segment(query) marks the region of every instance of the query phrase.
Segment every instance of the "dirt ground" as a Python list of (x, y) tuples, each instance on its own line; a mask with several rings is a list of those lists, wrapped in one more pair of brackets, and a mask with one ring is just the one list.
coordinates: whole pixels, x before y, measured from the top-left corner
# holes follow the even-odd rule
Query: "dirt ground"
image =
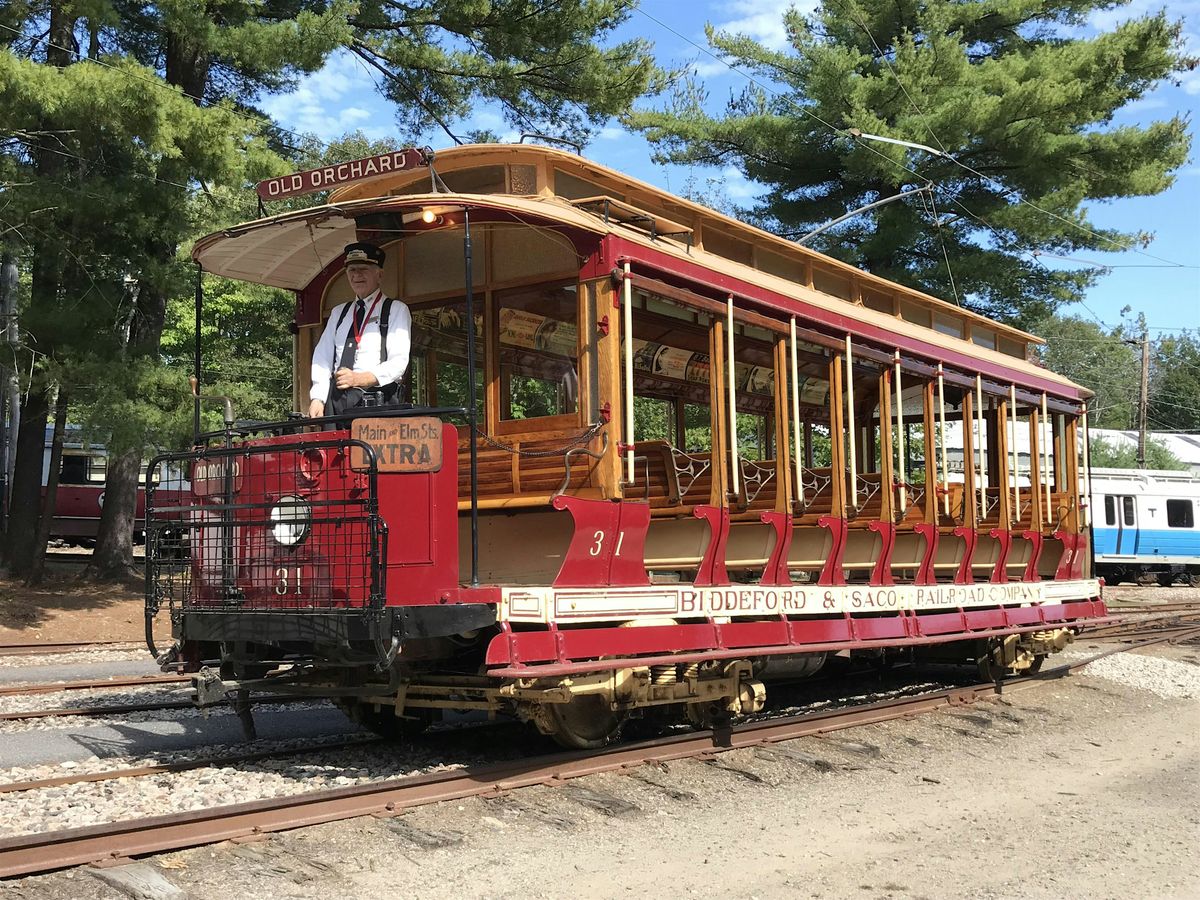
[[(192, 898), (262, 897), (581, 898), (687, 896), (745, 898), (1192, 898), (1200, 896), (1200, 702), (1168, 700), (1142, 689), (1084, 674), (952, 711), (698, 760), (516, 792), (493, 800), (469, 800), (422, 808), (393, 819), (362, 819), (304, 829), (245, 846), (226, 844), (158, 856), (144, 864)], [(123, 896), (85, 868), (0, 884), (0, 898), (105, 900)], [(1185, 665), (1200, 665), (1200, 650), (1193, 646), (1149, 651)]]
[(143, 601), (140, 584), (95, 584), (84, 581), (73, 575), (50, 575), (37, 589), (28, 587), (18, 580), (0, 577), (0, 644), (140, 640), (143, 635)]

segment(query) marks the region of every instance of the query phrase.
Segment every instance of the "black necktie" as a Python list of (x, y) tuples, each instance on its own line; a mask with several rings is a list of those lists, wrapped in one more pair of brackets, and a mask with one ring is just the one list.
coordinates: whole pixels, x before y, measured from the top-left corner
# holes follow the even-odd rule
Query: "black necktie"
[(365, 303), (363, 299), (359, 299), (355, 307), (353, 325), (348, 331), (343, 347), (338, 368), (346, 368), (353, 369), (355, 361), (358, 343), (355, 339), (355, 335), (361, 335), (364, 326), (365, 312)]

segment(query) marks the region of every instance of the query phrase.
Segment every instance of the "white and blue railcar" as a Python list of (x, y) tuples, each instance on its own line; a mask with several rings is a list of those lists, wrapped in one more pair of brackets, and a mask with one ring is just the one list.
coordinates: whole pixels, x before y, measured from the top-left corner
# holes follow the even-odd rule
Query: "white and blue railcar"
[(1200, 587), (1200, 473), (1172, 471), (1108, 469), (1100, 468), (1091, 471), (1091, 496), (1096, 572), (1110, 584), (1129, 581), (1167, 585), (1179, 581)]

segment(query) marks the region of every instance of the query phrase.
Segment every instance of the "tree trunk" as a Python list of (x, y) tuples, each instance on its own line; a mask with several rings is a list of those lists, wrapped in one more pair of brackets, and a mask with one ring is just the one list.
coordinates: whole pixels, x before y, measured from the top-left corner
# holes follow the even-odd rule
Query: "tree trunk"
[(85, 577), (121, 581), (140, 575), (133, 566), (132, 539), (136, 516), (137, 491), (142, 471), (142, 453), (136, 448), (108, 458), (105, 485), (105, 500), (102, 510), (97, 539), (91, 562), (85, 571)]
[[(109, 457), (105, 483), (105, 502), (98, 528), (97, 540), (92, 561), (83, 575), (104, 580), (122, 580), (137, 573), (133, 566), (132, 546), (138, 487), (141, 475), (142, 449), (134, 448)], [(166, 294), (156, 287), (144, 283), (139, 285), (134, 319), (131, 326), (127, 351), (129, 355), (158, 356), (162, 332), (165, 325)], [(161, 258), (174, 255), (174, 248), (155, 247), (156, 254)]]
[(42, 510), (32, 559), (26, 579), (26, 584), (32, 586), (40, 584), (44, 576), (46, 549), (49, 539), (55, 513), (61, 470), (68, 404), (66, 390), (60, 386), (55, 403), (55, 419)]
[(16, 457), (11, 495), (5, 556), (11, 574), (22, 579), (30, 573), (37, 551), (36, 545), (42, 508), (42, 481), (46, 428), (49, 410), (47, 388), (34, 385), (22, 404), (20, 424), (16, 445)]
[[(130, 450), (109, 459), (105, 485), (105, 506), (102, 513), (93, 560), (84, 575), (103, 579), (126, 578), (132, 571), (132, 540), (142, 456), (140, 450)], [(162, 285), (142, 279), (138, 285), (134, 316), (126, 349), (128, 356), (159, 357), (168, 296)], [(165, 68), (166, 82), (179, 87), (199, 105), (205, 93), (210, 67), (209, 60), (202, 49), (190, 44), (180, 36), (171, 34), (166, 39)], [(150, 248), (150, 254), (166, 271), (178, 250), (173, 243), (158, 242)], [(176, 173), (166, 164), (159, 174), (166, 180), (184, 183), (189, 176), (187, 169), (181, 165)], [(186, 197), (167, 199), (163, 209), (170, 211), (183, 203)]]
[[(46, 428), (49, 411), (49, 387), (39, 375), (35, 375), (22, 404), (10, 501), (10, 512), (5, 543), (5, 557), (11, 574), (20, 577), (29, 575), (37, 554), (45, 549), (36, 547), (42, 510), (41, 494)], [(52, 320), (62, 285), (62, 255), (57, 238), (41, 238), (34, 242), (31, 278), (31, 301), (27, 327), (37, 342), (37, 349), (47, 356), (54, 356), (53, 333), (42, 333)], [(66, 2), (51, 3), (46, 60), (48, 64), (64, 68), (73, 62), (70, 51), (76, 19)], [(40, 138), (37, 154), (37, 168), (40, 176), (51, 177), (61, 173), (64, 167), (50, 135)], [(54, 128), (53, 124), (40, 123), (45, 127)]]

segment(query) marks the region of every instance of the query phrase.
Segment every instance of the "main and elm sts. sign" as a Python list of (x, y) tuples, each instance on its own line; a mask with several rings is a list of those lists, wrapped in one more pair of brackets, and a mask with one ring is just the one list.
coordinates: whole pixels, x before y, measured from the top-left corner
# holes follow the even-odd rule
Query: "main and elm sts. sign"
[(257, 185), (257, 193), (261, 200), (278, 200), (331, 188), (346, 183), (428, 165), (432, 159), (432, 152), (427, 149), (409, 148), (375, 156), (264, 180)]

